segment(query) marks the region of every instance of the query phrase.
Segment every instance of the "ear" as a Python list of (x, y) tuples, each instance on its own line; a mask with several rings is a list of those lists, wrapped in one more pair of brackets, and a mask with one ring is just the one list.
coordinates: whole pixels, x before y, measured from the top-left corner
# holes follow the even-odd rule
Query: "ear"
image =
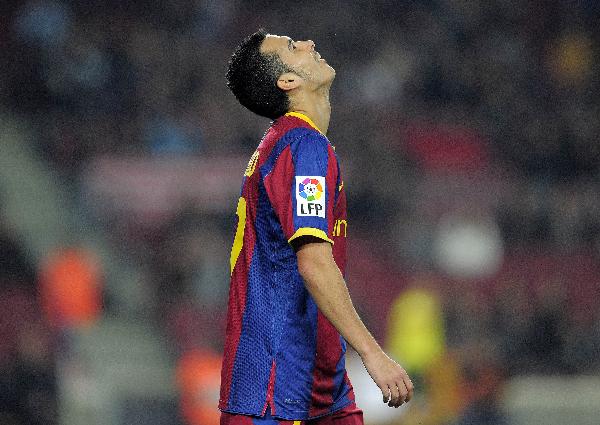
[(289, 91), (294, 89), (298, 87), (302, 84), (302, 79), (297, 74), (286, 72), (280, 76), (277, 82), (277, 87), (284, 91)]

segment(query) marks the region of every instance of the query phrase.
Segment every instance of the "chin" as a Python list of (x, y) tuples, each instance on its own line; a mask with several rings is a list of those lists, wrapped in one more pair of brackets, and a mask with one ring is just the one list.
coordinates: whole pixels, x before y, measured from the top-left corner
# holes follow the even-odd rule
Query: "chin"
[(332, 80), (334, 79), (336, 75), (336, 71), (335, 70), (331, 65), (327, 64), (327, 67), (329, 71), (330, 75), (330, 79)]

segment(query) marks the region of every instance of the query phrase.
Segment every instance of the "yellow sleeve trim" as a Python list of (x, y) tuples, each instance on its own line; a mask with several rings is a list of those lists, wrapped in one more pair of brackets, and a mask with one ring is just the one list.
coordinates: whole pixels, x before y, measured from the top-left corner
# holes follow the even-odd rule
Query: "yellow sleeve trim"
[(304, 227), (306, 228), (301, 228), (297, 230), (294, 234), (287, 242), (290, 242), (299, 237), (304, 236), (313, 236), (324, 240), (333, 244), (335, 244), (333, 240), (329, 238), (325, 232), (319, 229)]
[(306, 122), (310, 125), (320, 133), (323, 134), (323, 133), (314, 123), (308, 116), (299, 112), (289, 112), (284, 115), (288, 116), (292, 116), (300, 119)]

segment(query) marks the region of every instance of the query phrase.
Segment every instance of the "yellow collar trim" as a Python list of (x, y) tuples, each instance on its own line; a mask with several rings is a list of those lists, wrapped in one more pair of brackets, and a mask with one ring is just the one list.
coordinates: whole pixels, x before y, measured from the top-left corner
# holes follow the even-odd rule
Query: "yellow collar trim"
[(314, 123), (308, 116), (299, 112), (289, 112), (284, 115), (286, 116), (292, 116), (300, 119), (306, 122), (320, 133), (323, 134), (323, 133)]

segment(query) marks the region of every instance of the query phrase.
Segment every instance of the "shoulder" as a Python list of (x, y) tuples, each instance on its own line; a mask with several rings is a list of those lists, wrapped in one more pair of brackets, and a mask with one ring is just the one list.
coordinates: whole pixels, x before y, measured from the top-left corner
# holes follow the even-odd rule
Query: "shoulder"
[(303, 156), (309, 154), (314, 154), (327, 155), (331, 145), (325, 136), (315, 129), (304, 127), (293, 127), (281, 134), (272, 152), (277, 158), (288, 149), (294, 160), (298, 155)]
[(272, 146), (267, 159), (261, 169), (263, 176), (269, 175), (275, 167), (285, 168), (292, 167), (296, 167), (300, 164), (305, 164), (308, 162), (313, 162), (317, 164), (325, 164), (329, 162), (329, 158), (333, 155), (333, 149), (327, 138), (321, 133), (307, 123), (297, 118), (285, 116), (276, 120), (272, 125), (266, 136), (267, 144)]
[(303, 128), (291, 134), (289, 147), (291, 156), (295, 163), (299, 161), (327, 161), (330, 155), (331, 146), (326, 137), (316, 130), (307, 128)]

